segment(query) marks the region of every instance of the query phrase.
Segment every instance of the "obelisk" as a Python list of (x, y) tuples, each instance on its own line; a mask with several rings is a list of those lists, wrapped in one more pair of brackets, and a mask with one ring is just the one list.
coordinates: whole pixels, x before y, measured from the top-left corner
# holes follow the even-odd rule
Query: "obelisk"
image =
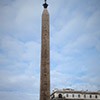
[(40, 100), (50, 100), (50, 45), (49, 30), (49, 14), (47, 9), (48, 5), (46, 2), (46, 0), (45, 1), (45, 3), (43, 5), (44, 9), (42, 15), (42, 36), (41, 41), (42, 39), (41, 43), (42, 41), (41, 48), (41, 66), (40, 81)]

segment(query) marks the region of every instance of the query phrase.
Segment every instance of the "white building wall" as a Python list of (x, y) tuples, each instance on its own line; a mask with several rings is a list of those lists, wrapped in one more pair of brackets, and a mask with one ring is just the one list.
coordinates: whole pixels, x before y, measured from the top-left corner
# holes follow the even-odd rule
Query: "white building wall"
[[(99, 98), (94, 97), (96, 96), (96, 94), (90, 94), (83, 93), (54, 93), (54, 97), (57, 98), (59, 97), (59, 94), (61, 94), (63, 98), (70, 99), (82, 99), (86, 100), (84, 99), (91, 100), (100, 100), (100, 95), (98, 93), (97, 97)], [(86, 95), (86, 97), (83, 96)], [(68, 98), (67, 95), (67, 94), (68, 94)], [(90, 95), (91, 95), (91, 99), (90, 96)], [(74, 96), (73, 97), (73, 95), (74, 95)], [(78, 95), (79, 95), (79, 96), (78, 97)]]

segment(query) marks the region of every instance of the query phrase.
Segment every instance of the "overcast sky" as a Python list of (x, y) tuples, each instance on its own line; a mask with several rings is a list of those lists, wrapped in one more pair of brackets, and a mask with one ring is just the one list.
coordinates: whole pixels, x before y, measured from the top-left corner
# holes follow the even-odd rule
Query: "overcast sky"
[[(71, 88), (79, 90), (85, 90), (96, 91), (100, 90), (100, 0), (48, 0), (49, 5), (48, 9), (50, 14), (50, 42), (51, 48), (50, 46), (51, 64), (51, 93), (54, 88), (62, 89), (63, 88)], [(42, 5), (44, 0), (0, 0), (0, 100), (39, 100), (40, 76), (40, 62), (41, 40), (41, 16), (43, 9)]]

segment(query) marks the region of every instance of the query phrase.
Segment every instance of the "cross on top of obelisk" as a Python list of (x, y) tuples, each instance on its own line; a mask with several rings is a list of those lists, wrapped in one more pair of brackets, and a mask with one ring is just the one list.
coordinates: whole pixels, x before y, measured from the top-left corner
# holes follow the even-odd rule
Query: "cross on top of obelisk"
[(46, 2), (48, 0), (43, 0), (45, 1), (45, 2), (43, 5), (45, 9), (46, 7), (47, 9), (48, 5)]

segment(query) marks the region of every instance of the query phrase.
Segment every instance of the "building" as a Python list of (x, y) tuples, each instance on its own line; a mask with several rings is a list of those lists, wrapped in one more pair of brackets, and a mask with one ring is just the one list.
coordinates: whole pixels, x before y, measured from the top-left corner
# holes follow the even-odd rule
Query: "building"
[(66, 89), (60, 90), (56, 89), (56, 91), (55, 89), (51, 95), (51, 100), (100, 100), (100, 91), (96, 92), (84, 91), (77, 91), (73, 89)]
[(45, 3), (43, 5), (44, 9), (42, 15), (42, 28), (41, 43), (42, 43), (41, 46), (41, 65), (40, 80), (40, 100), (50, 100), (50, 45), (49, 40), (50, 42), (49, 35), (49, 14), (47, 9), (48, 5), (46, 2), (46, 0), (45, 1)]

